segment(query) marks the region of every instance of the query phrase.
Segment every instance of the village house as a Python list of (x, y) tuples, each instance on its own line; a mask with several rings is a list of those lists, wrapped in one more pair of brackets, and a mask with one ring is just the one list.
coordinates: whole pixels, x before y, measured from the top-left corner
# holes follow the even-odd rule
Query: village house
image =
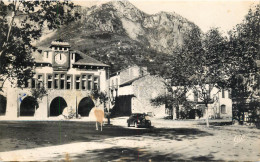
[[(231, 91), (229, 90), (219, 89), (215, 87), (212, 87), (212, 89), (210, 92), (208, 91), (209, 100), (208, 105), (208, 117), (212, 119), (231, 119), (232, 117), (232, 106)], [(206, 117), (206, 108), (205, 104), (197, 92), (192, 89), (191, 89), (187, 92), (186, 97), (187, 99), (193, 107), (193, 110), (190, 111), (189, 118), (192, 119), (199, 119), (197, 118), (205, 119)], [(184, 108), (184, 106), (182, 105), (180, 109), (181, 112)], [(209, 85), (206, 85), (207, 90), (209, 87)]]
[[(27, 82), (23, 87), (16, 87), (7, 82), (4, 87), (4, 92), (0, 95), (1, 107), (1, 116), (12, 119), (27, 117), (32, 117), (36, 119), (46, 119), (52, 117), (56, 117), (62, 114), (64, 108), (67, 107), (71, 108), (76, 112), (82, 116), (89, 116), (90, 111), (94, 106), (94, 104), (90, 97), (91, 90), (96, 90), (105, 91), (107, 86), (106, 84), (108, 65), (96, 60), (77, 50), (72, 50), (69, 43), (58, 40), (52, 42), (49, 48), (44, 48), (40, 47), (34, 50), (32, 54), (34, 59), (35, 73), (34, 77)], [(44, 86), (48, 93), (41, 99), (36, 100), (31, 94), (31, 89), (40, 88)]]
[(133, 113), (146, 113), (152, 116), (162, 117), (166, 115), (165, 110), (165, 104), (157, 107), (152, 105), (150, 101), (154, 98), (160, 95), (165, 94), (165, 87), (163, 81), (164, 81), (161, 77), (151, 75), (147, 72), (147, 68), (134, 65), (120, 71), (116, 73), (111, 75), (109, 83), (110, 96), (114, 103), (112, 111), (112, 115), (117, 116), (127, 116)]

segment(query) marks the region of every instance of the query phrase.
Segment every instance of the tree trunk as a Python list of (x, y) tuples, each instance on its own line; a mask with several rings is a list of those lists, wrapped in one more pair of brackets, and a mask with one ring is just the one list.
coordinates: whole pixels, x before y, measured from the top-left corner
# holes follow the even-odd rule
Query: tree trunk
[(209, 127), (209, 123), (208, 112), (208, 104), (206, 104), (206, 111), (205, 109), (206, 113), (206, 126)]
[(176, 111), (176, 118), (179, 119), (179, 106), (177, 102)]
[(176, 99), (176, 118), (179, 119), (179, 102), (177, 98)]

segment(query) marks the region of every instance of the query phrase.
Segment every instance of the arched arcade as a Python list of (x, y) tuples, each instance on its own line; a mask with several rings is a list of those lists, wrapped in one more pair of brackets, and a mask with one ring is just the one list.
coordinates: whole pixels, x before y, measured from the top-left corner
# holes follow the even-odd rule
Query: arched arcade
[(91, 110), (94, 106), (94, 103), (90, 97), (85, 97), (79, 102), (78, 109), (78, 114), (80, 114), (82, 116), (89, 116), (89, 114)]
[(64, 108), (67, 107), (67, 103), (64, 99), (63, 97), (58, 97), (54, 98), (51, 102), (50, 107), (50, 116), (60, 116), (58, 115), (62, 114)]

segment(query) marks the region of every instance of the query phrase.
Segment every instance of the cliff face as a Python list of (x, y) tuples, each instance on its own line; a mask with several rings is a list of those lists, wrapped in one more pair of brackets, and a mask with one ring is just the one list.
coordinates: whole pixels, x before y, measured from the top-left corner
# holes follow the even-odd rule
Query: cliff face
[(147, 14), (141, 11), (127, 1), (112, 1), (114, 2), (109, 2), (100, 6), (94, 6), (90, 8), (81, 8), (81, 20), (78, 21), (63, 27), (50, 37), (47, 39), (39, 43), (39, 45), (46, 45), (54, 39), (60, 38), (70, 42), (73, 48), (76, 48), (84, 52), (88, 52), (92, 56), (114, 67), (121, 62), (122, 66), (132, 64), (138, 64), (137, 62), (142, 63), (143, 61), (150, 62), (154, 60), (154, 56), (158, 54), (158, 53), (171, 54), (174, 48), (178, 45), (182, 45), (183, 39), (185, 37), (185, 33), (193, 28), (198, 28), (196, 25), (177, 14), (173, 13), (160, 12), (160, 13), (152, 15)]
[(186, 32), (197, 26), (190, 22), (186, 19), (174, 13), (161, 12), (157, 14), (153, 15), (149, 15), (141, 11), (134, 6), (130, 3), (126, 1), (117, 1), (113, 2), (110, 2), (99, 7), (91, 7), (83, 17), (84, 21), (83, 21), (90, 29), (94, 29), (96, 31), (103, 31), (115, 33), (125, 34), (132, 39), (150, 47), (160, 52), (169, 53), (175, 48), (177, 44), (181, 45), (182, 43), (185, 32)]

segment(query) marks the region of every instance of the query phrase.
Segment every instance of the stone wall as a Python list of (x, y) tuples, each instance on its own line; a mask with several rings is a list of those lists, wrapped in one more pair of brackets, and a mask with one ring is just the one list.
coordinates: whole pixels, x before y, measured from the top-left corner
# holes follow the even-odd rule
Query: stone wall
[(163, 79), (159, 77), (148, 75), (147, 75), (133, 82), (132, 86), (133, 88), (134, 96), (136, 96), (132, 98), (132, 112), (135, 113), (150, 113), (154, 115), (155, 116), (160, 117), (165, 116), (165, 105), (162, 105), (157, 107), (152, 105), (150, 101), (160, 95), (164, 95), (165, 93), (165, 87), (163, 81)]

